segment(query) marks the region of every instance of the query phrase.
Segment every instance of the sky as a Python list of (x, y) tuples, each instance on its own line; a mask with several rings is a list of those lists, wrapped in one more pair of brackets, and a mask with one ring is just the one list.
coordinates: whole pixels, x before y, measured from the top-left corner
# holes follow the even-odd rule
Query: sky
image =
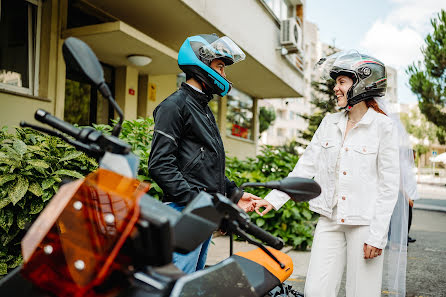
[(326, 0), (306, 0), (305, 18), (319, 27), (319, 38), (323, 42), (344, 50), (354, 49), (377, 58), (386, 64), (398, 69), (398, 98), (401, 103), (417, 103), (417, 96), (412, 93), (408, 84), (408, 76), (405, 72), (408, 66), (415, 62), (423, 60), (421, 49), (426, 35), (433, 31), (430, 19), (437, 16), (441, 9), (446, 9), (446, 0), (374, 0), (370, 1), (358, 0), (340, 0), (336, 1)]

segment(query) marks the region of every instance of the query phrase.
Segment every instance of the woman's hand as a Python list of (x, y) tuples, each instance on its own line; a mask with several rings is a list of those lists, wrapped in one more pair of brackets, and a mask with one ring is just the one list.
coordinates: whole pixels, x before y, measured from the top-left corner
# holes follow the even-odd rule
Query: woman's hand
[[(255, 209), (256, 213), (262, 216), (269, 212), (273, 207), (267, 200), (261, 199), (263, 200), (256, 200), (255, 203)], [(261, 212), (260, 213), (260, 208), (264, 207), (263, 208), (265, 209)]]
[(261, 200), (261, 198), (250, 193), (245, 192), (242, 197), (237, 204), (238, 206), (239, 207), (246, 212), (250, 212), (254, 211), (254, 207), (255, 207), (257, 201)]
[(371, 259), (380, 256), (382, 253), (382, 249), (377, 248), (373, 246), (369, 245), (365, 243), (364, 244), (364, 258), (367, 259)]

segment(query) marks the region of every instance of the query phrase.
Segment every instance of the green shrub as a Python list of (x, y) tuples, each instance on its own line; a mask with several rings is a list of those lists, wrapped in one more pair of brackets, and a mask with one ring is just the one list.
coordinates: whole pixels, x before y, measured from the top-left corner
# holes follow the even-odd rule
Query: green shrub
[[(149, 194), (157, 199), (161, 198), (162, 190), (153, 180), (149, 175), (148, 170), (148, 161), (153, 133), (154, 122), (153, 118), (139, 118), (139, 119), (130, 121), (128, 120), (123, 121), (121, 134), (120, 135), (120, 139), (131, 145), (133, 153), (139, 157), (140, 161), (138, 175), (138, 180), (149, 182), (151, 185), (150, 189), (148, 193)], [(93, 125), (95, 129), (99, 130), (110, 135), (113, 128), (110, 125)]]
[(6, 274), (8, 270), (17, 267), (22, 262), (20, 242), (28, 225), (35, 220), (40, 212), (58, 189), (58, 184), (65, 178), (81, 178), (98, 167), (96, 161), (57, 138), (45, 135), (30, 129), (17, 128), (15, 135), (9, 134), (4, 127), (0, 133), (0, 275)]

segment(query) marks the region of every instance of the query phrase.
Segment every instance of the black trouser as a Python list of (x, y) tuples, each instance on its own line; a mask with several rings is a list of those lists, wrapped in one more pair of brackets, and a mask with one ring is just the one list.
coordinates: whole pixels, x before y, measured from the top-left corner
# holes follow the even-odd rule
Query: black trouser
[(411, 226), (412, 220), (412, 207), (409, 206), (409, 211), (408, 226), (408, 234), (409, 234)]

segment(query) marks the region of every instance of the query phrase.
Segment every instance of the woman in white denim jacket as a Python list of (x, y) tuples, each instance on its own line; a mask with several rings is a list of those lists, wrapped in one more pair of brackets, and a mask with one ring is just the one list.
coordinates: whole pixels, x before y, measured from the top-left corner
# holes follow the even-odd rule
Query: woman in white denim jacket
[[(337, 297), (345, 265), (347, 265), (346, 297), (374, 297), (381, 296), (381, 287), (383, 260), (382, 250), (386, 246), (389, 222), (398, 196), (399, 180), (399, 155), (397, 129), (394, 123), (378, 106), (374, 97), (383, 96), (386, 88), (386, 74), (384, 65), (376, 59), (357, 53), (338, 53), (319, 62), (336, 82), (334, 89), (338, 106), (346, 110), (325, 117), (314, 135), (312, 140), (289, 176), (313, 178), (320, 184), (322, 190), (321, 195), (309, 202), (311, 210), (321, 215), (315, 231), (305, 289), (305, 297)], [(265, 206), (262, 216), (273, 208), (277, 210), (289, 199), (288, 195), (274, 189), (262, 202), (257, 202), (256, 211)]]

